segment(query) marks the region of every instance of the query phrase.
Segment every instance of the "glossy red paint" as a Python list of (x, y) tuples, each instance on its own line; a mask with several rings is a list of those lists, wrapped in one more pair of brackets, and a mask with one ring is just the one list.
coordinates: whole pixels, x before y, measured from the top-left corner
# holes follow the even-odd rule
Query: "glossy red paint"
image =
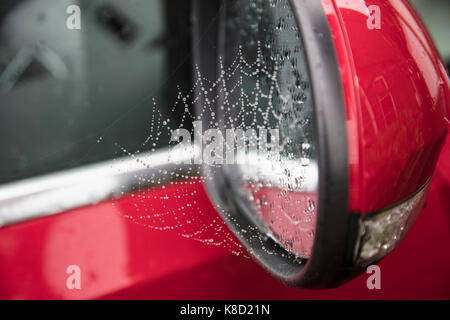
[[(355, 212), (367, 213), (382, 209), (406, 198), (417, 190), (432, 176), (444, 137), (447, 131), (444, 118), (450, 103), (448, 99), (450, 84), (444, 65), (424, 26), (407, 1), (401, 0), (322, 0), (336, 45), (346, 103), (350, 167), (350, 211)], [(381, 29), (368, 29), (367, 24), (370, 5), (378, 5), (381, 10)]]
[[(0, 231), (0, 298), (17, 299), (92, 299), (145, 282), (159, 281), (172, 274), (206, 264), (231, 253), (238, 254), (246, 254), (240, 244), (228, 230), (210, 202), (202, 185), (197, 179), (192, 181), (181, 181), (175, 184), (131, 194), (115, 201), (110, 201), (50, 217), (5, 228)], [(66, 288), (66, 270), (69, 265), (78, 265), (83, 275), (82, 282), (82, 290), (71, 291)]]
[[(154, 209), (164, 213), (178, 205), (175, 201), (159, 202), (155, 198), (172, 194), (177, 197), (180, 193), (179, 186), (150, 190), (120, 199), (50, 217), (0, 229), (0, 299), (52, 298), (73, 299), (108, 298), (115, 299), (342, 299), (396, 299), (429, 298), (450, 299), (450, 200), (450, 140), (443, 150), (425, 208), (409, 234), (399, 247), (380, 263), (382, 290), (368, 290), (366, 286), (367, 275), (363, 275), (337, 289), (321, 291), (295, 290), (280, 284), (244, 254), (236, 255), (230, 252), (243, 252), (226, 226), (221, 227), (220, 218), (207, 197), (201, 184), (188, 184), (182, 187), (181, 194), (196, 192), (190, 202), (197, 201), (196, 206), (186, 211), (185, 221), (201, 216), (196, 225), (174, 230), (155, 230), (139, 222), (141, 215), (135, 204), (143, 210)], [(82, 289), (71, 291), (66, 288), (66, 267), (73, 264), (80, 265), (82, 274)], [(208, 225), (214, 221), (220, 225), (200, 235), (198, 240), (183, 237), (179, 233), (192, 233), (200, 225)], [(216, 246), (206, 240), (211, 238), (220, 245)], [(126, 218), (131, 214), (134, 219)]]

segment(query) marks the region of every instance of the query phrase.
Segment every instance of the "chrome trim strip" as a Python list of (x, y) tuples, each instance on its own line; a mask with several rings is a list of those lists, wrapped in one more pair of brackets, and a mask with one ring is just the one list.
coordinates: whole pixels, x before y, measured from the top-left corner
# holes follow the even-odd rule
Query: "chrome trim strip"
[(173, 180), (183, 175), (190, 176), (196, 173), (195, 166), (186, 164), (193, 156), (193, 152), (171, 152), (168, 148), (155, 152), (149, 152), (86, 166), (6, 184), (0, 186), (0, 228), (32, 219), (53, 215), (84, 206), (95, 204), (108, 199), (117, 198), (126, 193)]

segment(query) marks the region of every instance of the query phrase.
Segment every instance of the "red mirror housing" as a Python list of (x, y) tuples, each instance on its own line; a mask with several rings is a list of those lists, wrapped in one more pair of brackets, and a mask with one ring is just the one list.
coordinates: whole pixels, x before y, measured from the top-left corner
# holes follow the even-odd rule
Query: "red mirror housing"
[(370, 16), (369, 10), (359, 1), (323, 0), (324, 5), (336, 48), (346, 104), (347, 126), (349, 144), (350, 188), (349, 208), (351, 212), (369, 213), (383, 209), (407, 198), (418, 190), (432, 177), (435, 165), (447, 131), (444, 119), (448, 108), (449, 81), (445, 66), (424, 25), (407, 1), (372, 1), (373, 5), (378, 5), (380, 9), (380, 29), (371, 29), (365, 27)]
[[(407, 1), (397, 1), (291, 0), (288, 4), (295, 15), (309, 68), (314, 108), (318, 158), (318, 205), (314, 237), (310, 256), (300, 257), (270, 237), (264, 237), (264, 233), (249, 215), (249, 210), (231, 192), (230, 178), (226, 172), (209, 172), (208, 191), (213, 201), (226, 212), (222, 214), (226, 222), (259, 263), (277, 278), (289, 285), (302, 288), (327, 288), (339, 285), (357, 275), (369, 265), (378, 261), (391, 251), (406, 234), (423, 206), (436, 163), (447, 132), (446, 118), (449, 107), (449, 79), (444, 65), (424, 25)], [(194, 61), (203, 73), (214, 79), (218, 76), (217, 63), (221, 48), (220, 29), (225, 24), (221, 13), (229, 1), (214, 1), (207, 5), (201, 1), (194, 1), (194, 15), (198, 24), (193, 36), (195, 56)], [(286, 4), (273, 0), (274, 6)], [(276, 212), (271, 212), (271, 220), (276, 216)], [(242, 228), (253, 231), (243, 233)], [(208, 32), (203, 32), (208, 25)]]

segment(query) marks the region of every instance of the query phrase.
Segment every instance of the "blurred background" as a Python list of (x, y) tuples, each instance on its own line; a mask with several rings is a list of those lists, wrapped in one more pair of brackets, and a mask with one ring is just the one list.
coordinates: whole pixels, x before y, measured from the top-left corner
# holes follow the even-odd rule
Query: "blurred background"
[(417, 9), (421, 15), (428, 27), (440, 51), (442, 56), (445, 60), (448, 68), (450, 64), (450, 0), (410, 0)]
[[(191, 88), (191, 71), (189, 15), (190, 1), (184, 0), (0, 0), (0, 151), (0, 184), (101, 161), (125, 156), (130, 153), (142, 152), (168, 145), (168, 126), (163, 124), (170, 121), (171, 127), (179, 127), (185, 107), (180, 101), (179, 92), (186, 94)], [(69, 30), (66, 26), (66, 7), (77, 4), (81, 11), (81, 30)]]

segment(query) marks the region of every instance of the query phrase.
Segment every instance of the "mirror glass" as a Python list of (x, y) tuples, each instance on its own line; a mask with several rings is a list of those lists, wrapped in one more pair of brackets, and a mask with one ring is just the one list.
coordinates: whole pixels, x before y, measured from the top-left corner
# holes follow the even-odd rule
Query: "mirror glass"
[(227, 180), (228, 192), (232, 192), (240, 207), (266, 235), (272, 238), (290, 252), (302, 258), (308, 258), (311, 254), (314, 236), (317, 208), (318, 173), (313, 101), (308, 68), (301, 35), (294, 13), (288, 0), (226, 1), (224, 19), (220, 35), (221, 43), (219, 63), (220, 78), (217, 82), (219, 95), (213, 109), (206, 102), (204, 112), (212, 112), (210, 127), (218, 126), (222, 129), (225, 146), (222, 170)]

